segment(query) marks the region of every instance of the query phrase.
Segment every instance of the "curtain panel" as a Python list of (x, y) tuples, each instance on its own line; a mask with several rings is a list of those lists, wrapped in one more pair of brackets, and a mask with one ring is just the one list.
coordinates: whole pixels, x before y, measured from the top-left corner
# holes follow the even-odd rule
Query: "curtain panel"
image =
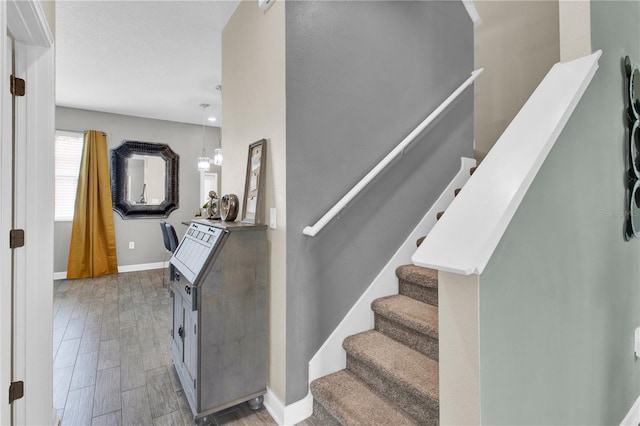
[(113, 213), (110, 183), (109, 164), (106, 135), (102, 132), (93, 130), (89, 130), (84, 133), (84, 144), (80, 168), (74, 214), (67, 271), (67, 278), (86, 278), (118, 273)]

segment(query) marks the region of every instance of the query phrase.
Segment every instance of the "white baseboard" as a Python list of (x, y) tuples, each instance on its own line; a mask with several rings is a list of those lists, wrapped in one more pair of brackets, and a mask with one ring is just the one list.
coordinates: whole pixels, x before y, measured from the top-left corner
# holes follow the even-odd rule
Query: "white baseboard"
[[(158, 269), (163, 269), (168, 267), (169, 263), (168, 261), (166, 262), (158, 262), (141, 264), (127, 265), (118, 266), (118, 271), (119, 273), (139, 271)], [(62, 279), (66, 279), (67, 275), (67, 270), (62, 272), (54, 272), (53, 280), (57, 280)]]
[(454, 198), (454, 189), (464, 186), (470, 175), (468, 170), (476, 164), (475, 159), (461, 158), (461, 166), (459, 171), (451, 182), (382, 270), (309, 362), (309, 383), (318, 378), (346, 368), (346, 354), (342, 347), (343, 340), (350, 335), (369, 330), (374, 327), (374, 315), (370, 308), (372, 300), (398, 293), (398, 282), (394, 272), (398, 266), (411, 263), (411, 257), (416, 249), (415, 243), (418, 238), (428, 234), (436, 222), (436, 213), (445, 210)]
[(313, 411), (313, 399), (310, 393), (303, 399), (292, 404), (285, 406), (283, 402), (268, 388), (264, 398), (264, 403), (265, 407), (278, 425), (284, 425), (289, 426), (297, 424), (312, 415)]
[(623, 426), (638, 426), (640, 423), (640, 396), (639, 396), (625, 417), (622, 421), (620, 425)]

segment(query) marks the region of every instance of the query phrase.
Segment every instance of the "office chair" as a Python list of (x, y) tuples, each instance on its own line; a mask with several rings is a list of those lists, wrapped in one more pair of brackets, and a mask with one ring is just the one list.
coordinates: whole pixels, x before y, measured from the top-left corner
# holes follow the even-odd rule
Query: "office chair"
[[(160, 224), (163, 237), (163, 240), (166, 250), (172, 253), (175, 252), (178, 245), (178, 239), (174, 228), (171, 224), (166, 222), (162, 220)], [(173, 264), (169, 264), (169, 280), (174, 282), (175, 276), (175, 268)]]

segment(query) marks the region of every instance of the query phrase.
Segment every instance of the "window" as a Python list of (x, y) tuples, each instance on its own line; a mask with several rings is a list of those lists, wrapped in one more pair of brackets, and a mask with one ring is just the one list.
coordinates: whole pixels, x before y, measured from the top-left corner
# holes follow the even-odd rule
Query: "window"
[(73, 221), (78, 178), (83, 146), (84, 133), (61, 131), (56, 131), (55, 140), (55, 221)]

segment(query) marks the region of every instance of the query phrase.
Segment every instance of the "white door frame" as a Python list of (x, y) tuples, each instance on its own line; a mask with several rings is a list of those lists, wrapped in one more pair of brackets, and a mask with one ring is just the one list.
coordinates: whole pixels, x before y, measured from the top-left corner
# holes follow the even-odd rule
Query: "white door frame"
[[(54, 59), (53, 38), (39, 0), (0, 0), (0, 26), (5, 35), (8, 30), (16, 41), (16, 76), (26, 79), (26, 96), (17, 99), (16, 200), (16, 227), (25, 230), (25, 246), (16, 250), (16, 291), (14, 297), (16, 316), (15, 320), (14, 379), (25, 381), (25, 396), (14, 403), (14, 424), (55, 424), (56, 416), (52, 402), (52, 376), (53, 243), (54, 161), (53, 151), (55, 107), (54, 90)], [(11, 219), (10, 193), (11, 189), (11, 102), (9, 90), (9, 77), (11, 73), (7, 42), (0, 43), (0, 211), (0, 424), (9, 424), (10, 410), (8, 403), (8, 390), (10, 378), (10, 303), (8, 299), (10, 281), (11, 253), (8, 244)]]

